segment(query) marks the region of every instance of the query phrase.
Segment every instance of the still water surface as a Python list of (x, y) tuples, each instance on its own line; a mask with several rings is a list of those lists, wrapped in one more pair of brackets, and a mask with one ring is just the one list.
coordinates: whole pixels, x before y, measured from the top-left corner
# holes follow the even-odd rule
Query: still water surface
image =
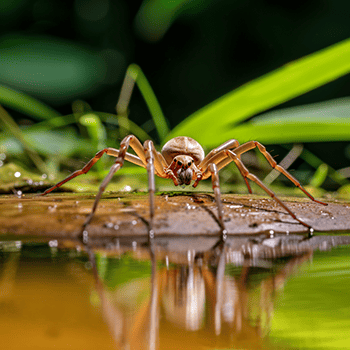
[[(321, 251), (312, 251), (307, 249), (291, 250), (270, 249), (270, 254), (251, 255), (244, 250), (237, 251), (227, 246), (219, 246), (214, 249), (200, 253), (190, 250), (167, 251), (158, 247), (141, 247), (133, 242), (129, 247), (113, 246), (87, 249), (65, 242), (32, 243), (23, 241), (0, 242), (0, 338), (3, 349), (232, 349), (350, 349), (350, 245), (344, 245)], [(245, 250), (256, 249), (252, 245)]]

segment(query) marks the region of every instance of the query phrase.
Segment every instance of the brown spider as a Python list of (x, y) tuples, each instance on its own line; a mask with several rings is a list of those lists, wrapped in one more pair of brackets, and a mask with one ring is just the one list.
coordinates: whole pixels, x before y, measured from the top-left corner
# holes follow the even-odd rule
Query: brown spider
[[(154, 202), (155, 184), (154, 175), (164, 178), (172, 179), (175, 186), (182, 185), (189, 185), (194, 180), (193, 187), (197, 186), (200, 181), (211, 177), (218, 213), (218, 220), (221, 227), (221, 238), (225, 241), (227, 234), (223, 218), (223, 208), (219, 183), (218, 171), (233, 161), (238, 168), (245, 181), (250, 193), (252, 193), (248, 180), (255, 182), (296, 220), (310, 230), (311, 226), (301, 220), (267, 187), (254, 175), (250, 173), (240, 158), (242, 154), (256, 147), (265, 157), (271, 166), (283, 174), (305, 193), (310, 199), (320, 204), (326, 205), (328, 204), (317, 200), (301, 186), (300, 182), (276, 162), (261, 143), (253, 140), (240, 145), (238, 141), (233, 139), (226, 142), (209, 152), (206, 157), (202, 146), (192, 138), (182, 136), (173, 138), (164, 145), (161, 152), (156, 151), (153, 142), (149, 140), (145, 141), (143, 146), (134, 135), (129, 135), (123, 139), (120, 145), (120, 149), (106, 148), (98, 152), (81, 170), (77, 170), (65, 179), (44, 192), (44, 196), (77, 176), (87, 173), (96, 162), (101, 158), (104, 153), (117, 158), (114, 164), (100, 186), (99, 191), (95, 199), (91, 212), (84, 222), (81, 233), (87, 237), (86, 227), (92, 219), (103, 192), (115, 173), (123, 166), (125, 160), (147, 169), (150, 207), (149, 232), (150, 239), (154, 236), (153, 225), (155, 206)], [(136, 156), (127, 152), (129, 146), (135, 151)]]

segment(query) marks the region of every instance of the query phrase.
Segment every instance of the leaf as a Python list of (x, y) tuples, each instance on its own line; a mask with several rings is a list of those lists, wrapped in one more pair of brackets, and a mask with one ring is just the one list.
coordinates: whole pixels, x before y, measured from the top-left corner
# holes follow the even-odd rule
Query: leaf
[[(166, 139), (182, 135), (193, 137), (202, 144), (206, 146), (213, 146), (225, 141), (229, 138), (237, 138), (237, 132), (244, 133), (248, 139), (255, 138), (256, 134), (249, 136), (248, 132), (253, 133), (253, 129), (237, 130), (236, 125), (255, 115), (334, 80), (350, 72), (350, 39), (346, 40), (290, 63), (272, 72), (250, 82), (227, 94), (193, 114), (173, 129)], [(265, 127), (260, 126), (259, 133), (267, 131), (275, 133), (276, 139), (270, 137), (270, 143), (280, 142), (281, 138), (277, 133), (282, 129), (271, 126), (271, 131), (266, 124)], [(298, 141), (294, 138), (298, 133), (293, 133), (293, 137), (288, 137), (288, 142)], [(325, 137), (319, 130), (317, 140)], [(342, 139), (344, 135), (337, 135), (336, 139)], [(307, 131), (312, 131), (313, 125)], [(308, 137), (309, 142), (314, 137)], [(265, 142), (259, 136), (259, 140)], [(290, 133), (286, 130), (285, 134)]]
[(127, 124), (129, 120), (127, 117), (128, 111), (127, 112), (135, 82), (136, 83), (146, 103), (151, 115), (159, 137), (161, 141), (164, 141), (170, 131), (158, 101), (153, 90), (146, 77), (139, 66), (135, 64), (132, 64), (128, 67), (116, 108), (117, 109), (118, 117), (124, 117), (121, 121), (124, 129), (131, 129), (131, 125)]
[(110, 58), (108, 53), (104, 52), (99, 53), (85, 45), (81, 45), (76, 42), (50, 36), (11, 34), (0, 36), (0, 82), (52, 103), (58, 104), (69, 103), (74, 99), (90, 96), (106, 86), (105, 84), (111, 82), (116, 83), (124, 69), (124, 57), (114, 49), (113, 59)]
[(97, 114), (96, 114), (92, 112), (90, 113), (85, 114), (79, 118), (79, 122), (83, 125), (87, 127), (90, 138), (97, 151), (102, 149), (106, 147), (106, 139), (107, 141), (106, 133), (105, 129), (100, 119)]
[(26, 138), (24, 134), (12, 118), (4, 108), (0, 104), (0, 120), (6, 133), (10, 135), (12, 134), (16, 139), (23, 147), (37, 168), (42, 172), (47, 172), (47, 167), (45, 163), (38, 154), (35, 149), (35, 141), (29, 137)]
[[(304, 142), (320, 142), (350, 140), (350, 98), (342, 98), (335, 100), (319, 103), (296, 107), (270, 112), (254, 118), (252, 121), (241, 124), (234, 129), (234, 137), (243, 142), (251, 140), (258, 140), (265, 144)], [(230, 130), (222, 134), (225, 139), (232, 137)]]
[(0, 103), (6, 106), (14, 109), (38, 120), (43, 120), (51, 118), (58, 117), (60, 114), (50, 107), (44, 103), (24, 93), (3, 85), (0, 85)]

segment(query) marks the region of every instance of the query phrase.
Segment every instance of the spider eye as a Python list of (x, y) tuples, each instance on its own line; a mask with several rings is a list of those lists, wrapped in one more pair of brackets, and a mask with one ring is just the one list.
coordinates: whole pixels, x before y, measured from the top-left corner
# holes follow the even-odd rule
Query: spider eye
[(191, 166), (192, 162), (190, 162), (189, 161), (188, 166)]
[(182, 166), (182, 162), (180, 161), (178, 161), (178, 165), (181, 166)]

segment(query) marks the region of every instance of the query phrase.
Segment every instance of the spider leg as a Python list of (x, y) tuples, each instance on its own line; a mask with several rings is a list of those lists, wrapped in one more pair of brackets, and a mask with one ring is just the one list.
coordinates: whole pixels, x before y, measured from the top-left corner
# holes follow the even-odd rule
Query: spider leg
[[(198, 166), (202, 171), (206, 169), (208, 169), (208, 164), (214, 162), (218, 167), (219, 161), (215, 160), (214, 160), (219, 153), (225, 157), (223, 158), (227, 158), (226, 154), (223, 151), (236, 148), (240, 145), (239, 141), (235, 140), (236, 139), (232, 139), (227, 141), (218, 147), (211, 150)], [(252, 191), (248, 181), (241, 172), (242, 177), (243, 177), (247, 187), (249, 193), (252, 193)], [(210, 176), (210, 172), (208, 171), (208, 177)], [(226, 165), (230, 162), (232, 161), (230, 159), (229, 161)], [(223, 166), (219, 168), (217, 169), (220, 170)]]
[(146, 158), (148, 177), (148, 185), (150, 208), (149, 233), (149, 239), (152, 239), (154, 236), (153, 224), (155, 211), (155, 174), (160, 177), (165, 178), (170, 178), (167, 171), (168, 165), (161, 153), (157, 152), (152, 141), (148, 140), (144, 144), (144, 150)]
[[(111, 156), (118, 157), (119, 153), (119, 150), (111, 148), (106, 148), (96, 153), (96, 155), (81, 169), (74, 172), (66, 178), (45, 191), (41, 194), (38, 195), (43, 196), (51, 192), (55, 189), (60, 187), (61, 186), (65, 183), (76, 177), (87, 173), (98, 160), (102, 157), (104, 153)], [(126, 153), (125, 158), (127, 160), (135, 164), (140, 166), (145, 167), (144, 163), (141, 160), (141, 159), (136, 156), (132, 154)]]
[(139, 140), (133, 135), (128, 135), (122, 140), (118, 154), (118, 156), (115, 162), (110, 169), (109, 173), (107, 175), (104, 179), (99, 188), (98, 194), (96, 195), (94, 203), (91, 211), (84, 223), (81, 230), (80, 235), (83, 239), (83, 243), (87, 243), (88, 239), (88, 234), (86, 228), (91, 221), (97, 208), (99, 202), (105, 189), (111, 180), (113, 176), (123, 165), (126, 157), (127, 149), (131, 146), (140, 158), (143, 163), (146, 163), (146, 158), (144, 153), (143, 148)]
[(281, 173), (289, 179), (296, 186), (308, 196), (313, 201), (323, 205), (328, 205), (328, 204), (315, 199), (300, 183), (296, 178), (292, 176), (289, 172), (279, 165), (277, 163), (273, 158), (271, 155), (262, 144), (256, 141), (250, 141), (234, 149), (234, 152), (238, 158), (242, 153), (244, 153), (252, 149), (257, 148), (264, 156), (272, 167)]
[(232, 139), (227, 141), (226, 142), (210, 151), (201, 162), (199, 165), (201, 167), (207, 167), (210, 162), (211, 157), (223, 150), (231, 149), (236, 148), (240, 145), (239, 141), (235, 140), (236, 139)]
[(264, 185), (262, 181), (254, 175), (250, 173), (241, 160), (233, 151), (229, 150), (226, 150), (227, 154), (234, 162), (243, 174), (250, 180), (254, 182), (258, 185), (272, 198), (282, 207), (297, 221), (309, 229), (311, 229), (311, 226), (302, 221), (303, 220), (298, 219), (296, 215), (278, 198), (274, 192)]
[[(232, 162), (231, 158), (227, 156), (226, 151), (227, 150), (222, 151), (211, 158), (211, 162), (215, 163), (217, 166), (218, 171), (225, 167), (227, 165)], [(249, 193), (252, 194), (252, 191), (249, 183), (247, 178), (244, 173), (243, 174), (239, 168), (240, 173), (244, 180), (248, 189)], [(206, 169), (206, 170), (203, 175), (203, 179), (206, 179), (211, 176), (209, 169)]]
[(223, 207), (221, 197), (219, 178), (217, 167), (215, 163), (210, 163), (208, 168), (211, 174), (212, 182), (212, 187), (214, 192), (218, 213), (218, 218), (221, 230), (221, 237), (222, 241), (225, 241), (227, 237), (227, 231), (224, 224), (223, 217)]
[(155, 152), (156, 152), (152, 141), (148, 140), (144, 142), (144, 148), (146, 156), (147, 167), (148, 179), (149, 204), (150, 209), (149, 230), (149, 238), (151, 239), (154, 237), (153, 224), (155, 209)]

